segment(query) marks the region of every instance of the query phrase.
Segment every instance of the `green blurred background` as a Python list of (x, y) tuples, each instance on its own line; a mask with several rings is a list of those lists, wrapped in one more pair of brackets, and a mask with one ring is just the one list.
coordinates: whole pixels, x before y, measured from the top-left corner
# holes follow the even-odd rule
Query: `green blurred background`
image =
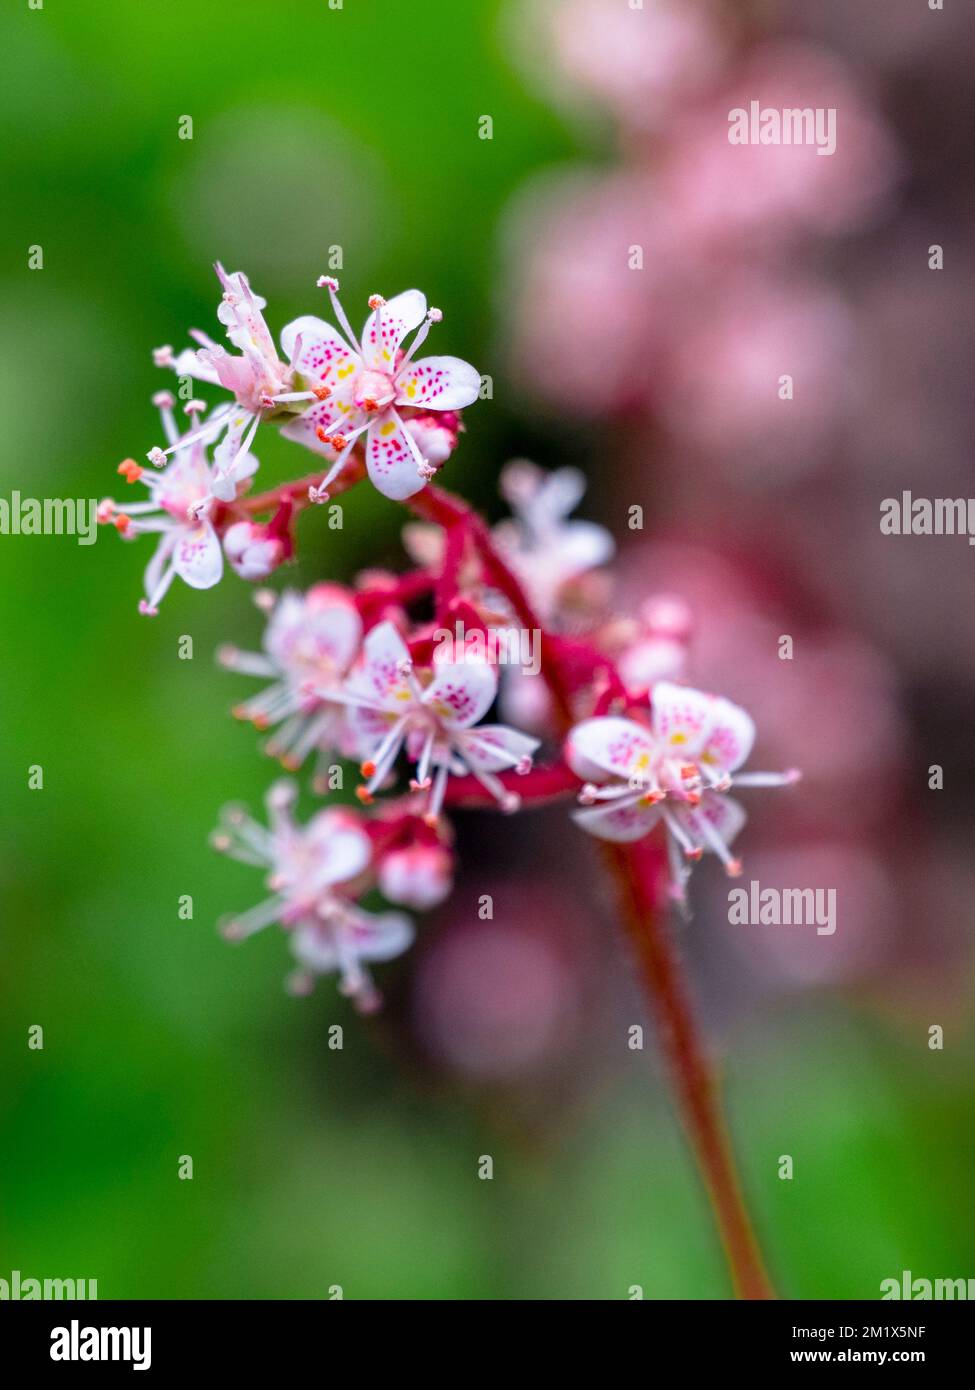
[[(242, 686), (212, 664), (219, 641), (256, 646), (262, 622), (234, 574), (207, 595), (176, 585), (153, 622), (135, 612), (150, 542), (123, 545), (109, 532), (87, 549), (64, 537), (0, 537), (3, 918), (0, 1274), (98, 1278), (101, 1297), (323, 1297), (338, 1283), (349, 1298), (624, 1298), (635, 1283), (650, 1297), (722, 1298), (729, 1288), (711, 1224), (661, 1084), (645, 1054), (630, 1054), (613, 1079), (543, 1129), (512, 1121), (498, 1092), (450, 1085), (417, 1063), (395, 1022), (358, 1022), (328, 983), (301, 1004), (280, 989), (287, 953), (271, 932), (234, 952), (215, 935), (215, 919), (261, 892), (253, 871), (216, 860), (205, 844), (219, 804), (231, 798), (258, 804), (273, 770), (226, 712)], [(3, 333), (0, 361), (3, 495), (99, 497), (120, 490), (114, 465), (157, 442), (151, 346), (185, 343), (187, 326), (214, 330), (217, 256), (267, 296), (272, 330), (315, 303), (328, 245), (342, 245), (347, 304), (417, 283), (448, 315), (438, 346), (493, 370), (498, 218), (522, 178), (576, 151), (573, 136), (512, 67), (495, 0), (350, 0), (337, 12), (323, 0), (58, 3), (5, 7)], [(893, 1026), (833, 1000), (769, 1012), (731, 1040), (727, 1077), (734, 1128), (775, 1276), (792, 1297), (877, 1297), (879, 1279), (907, 1268), (933, 1276), (971, 1275), (972, 1081), (959, 1048), (931, 1054), (916, 1041), (927, 1020)], [(340, 534), (308, 525), (296, 583), (397, 558), (398, 509), (372, 492), (357, 494)], [(554, 454), (558, 441), (506, 407), (503, 390), (478, 412), (446, 479), (489, 504), (500, 461), (515, 449)], [(265, 436), (257, 449), (267, 481), (304, 469), (290, 444)], [(777, 1181), (777, 1157), (797, 1155), (796, 1181)], [(494, 1182), (476, 1180), (477, 1155), (495, 1156)], [(345, 1050), (328, 1050), (327, 1028), (345, 1024)], [(44, 790), (27, 790), (27, 767), (43, 765)], [(44, 1051), (27, 1050), (27, 1029), (44, 1026)], [(27, 247), (43, 246), (44, 270), (27, 270)], [(494, 141), (478, 140), (479, 115), (493, 115)], [(177, 1180), (177, 1160), (192, 1155), (194, 1181)], [(193, 921), (177, 918), (180, 895), (193, 895)], [(182, 115), (194, 118), (193, 141), (176, 138)], [(176, 656), (183, 634), (194, 638), (194, 660)]]

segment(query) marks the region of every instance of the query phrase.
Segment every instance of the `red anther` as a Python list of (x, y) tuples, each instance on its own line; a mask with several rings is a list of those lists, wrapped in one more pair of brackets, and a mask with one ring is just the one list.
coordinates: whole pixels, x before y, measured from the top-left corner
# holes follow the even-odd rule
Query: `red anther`
[(132, 520), (124, 513), (119, 513), (112, 519), (115, 526), (122, 535), (128, 530)]
[(680, 774), (683, 780), (692, 780), (698, 776), (698, 768), (693, 764), (685, 764), (681, 766)]
[(318, 401), (324, 401), (328, 399), (332, 393), (330, 388), (326, 386), (321, 386), (313, 388), (313, 393)]
[(316, 427), (316, 436), (322, 443), (328, 445), (331, 441), (331, 437), (322, 426)]
[(125, 477), (127, 482), (131, 484), (137, 481), (142, 477), (144, 470), (134, 459), (128, 458), (118, 465), (117, 472)]
[(360, 772), (362, 776), (368, 779), (374, 776), (376, 771), (376, 764), (370, 760), (366, 760), (360, 764)]
[(373, 804), (374, 798), (364, 785), (356, 788), (356, 796), (362, 805), (369, 805)]

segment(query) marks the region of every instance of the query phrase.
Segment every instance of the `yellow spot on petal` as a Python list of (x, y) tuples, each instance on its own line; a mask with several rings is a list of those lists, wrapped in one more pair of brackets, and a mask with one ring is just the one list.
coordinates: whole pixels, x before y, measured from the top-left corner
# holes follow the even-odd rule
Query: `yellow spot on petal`
[(381, 427), (380, 432), (381, 436), (385, 438), (388, 437), (396, 431), (396, 423), (391, 421)]
[(687, 742), (687, 735), (682, 732), (675, 732), (670, 737), (670, 743), (673, 745), (679, 745)]

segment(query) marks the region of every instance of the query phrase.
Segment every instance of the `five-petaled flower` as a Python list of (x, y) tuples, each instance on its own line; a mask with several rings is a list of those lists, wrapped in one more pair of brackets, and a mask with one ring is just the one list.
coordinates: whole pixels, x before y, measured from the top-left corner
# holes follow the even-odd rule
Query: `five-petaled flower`
[(226, 668), (272, 681), (262, 692), (233, 708), (236, 717), (252, 721), (259, 729), (280, 726), (265, 746), (267, 752), (295, 771), (313, 750), (319, 751), (316, 790), (327, 788), (326, 754), (337, 750), (351, 755), (345, 707), (329, 698), (339, 690), (361, 646), (362, 624), (353, 596), (339, 585), (324, 583), (313, 586), (305, 595), (287, 590), (275, 601), (271, 595), (266, 596), (272, 606), (263, 641), (264, 653), (243, 652), (233, 646), (223, 646), (217, 656)]
[(388, 778), (401, 748), (416, 767), (410, 790), (429, 792), (425, 814), (432, 823), (440, 813), (449, 775), (472, 774), (506, 812), (516, 810), (520, 800), (496, 775), (505, 770), (527, 773), (539, 741), (506, 726), (478, 724), (496, 698), (498, 682), (497, 668), (480, 652), (437, 650), (430, 670), (421, 672), (415, 668), (403, 638), (391, 622), (382, 622), (366, 636), (361, 660), (346, 683), (344, 697), (349, 709), (349, 724), (358, 739), (365, 785), (359, 788), (360, 799), (368, 803)]
[[(297, 375), (320, 397), (281, 432), (332, 460), (332, 466), (315, 492), (315, 500), (325, 500), (327, 490), (344, 468), (358, 439), (365, 434), (365, 463), (374, 486), (389, 497), (400, 501), (417, 493), (434, 474), (452, 440), (456, 441), (456, 412), (477, 400), (482, 382), (471, 364), (452, 356), (414, 357), (433, 324), (441, 321), (441, 311), (427, 307), (426, 297), (417, 289), (408, 290), (387, 301), (375, 294), (369, 301), (371, 312), (358, 341), (338, 300), (338, 281), (323, 276), (318, 284), (329, 291), (335, 314), (346, 336), (318, 317), (304, 316), (285, 327), (281, 341)], [(445, 429), (432, 430), (437, 414), (445, 412)], [(402, 412), (417, 411), (416, 424), (409, 428)], [(403, 350), (404, 338), (417, 329), (409, 349)], [(420, 447), (430, 439), (429, 456)]]
[(271, 896), (250, 910), (223, 923), (223, 934), (236, 942), (276, 922), (290, 932), (300, 969), (287, 981), (293, 993), (308, 993), (317, 974), (339, 972), (342, 992), (352, 997), (361, 1012), (375, 1010), (380, 1000), (365, 962), (391, 959), (407, 948), (414, 937), (411, 920), (399, 912), (368, 913), (355, 902), (372, 859), (372, 843), (353, 812), (339, 807), (318, 812), (304, 827), (297, 824), (291, 814), (297, 791), (292, 783), (282, 780), (271, 787), (267, 800), (269, 827), (265, 827), (237, 807), (227, 807), (211, 840), (216, 849), (246, 863), (267, 868)]
[(706, 852), (716, 853), (731, 877), (740, 874), (741, 865), (729, 848), (747, 818), (741, 805), (726, 794), (732, 786), (783, 786), (799, 780), (795, 769), (782, 773), (738, 773), (754, 743), (755, 729), (749, 714), (726, 699), (664, 681), (653, 686), (650, 725), (615, 716), (592, 717), (574, 726), (566, 743), (566, 758), (574, 772), (585, 781), (579, 797), (584, 809), (574, 811), (574, 820), (595, 837), (624, 842), (640, 839), (661, 823), (666, 827), (673, 895), (683, 902), (689, 866)]
[(491, 535), (500, 553), (523, 584), (538, 614), (547, 620), (556, 616), (564, 587), (612, 558), (616, 547), (609, 531), (595, 522), (568, 519), (586, 491), (586, 478), (577, 468), (565, 467), (548, 472), (523, 459), (507, 463), (501, 474), (500, 490), (514, 513), (512, 519), (497, 523)]
[[(211, 417), (180, 435), (172, 411), (174, 400), (167, 392), (153, 398), (159, 407), (173, 458), (160, 472), (150, 471), (129, 458), (117, 470), (131, 484), (142, 481), (149, 490), (150, 500), (122, 506), (107, 498), (99, 507), (99, 520), (112, 523), (126, 539), (147, 532), (160, 533), (161, 539), (144, 575), (146, 597), (139, 604), (140, 612), (153, 616), (176, 575), (192, 588), (207, 589), (219, 582), (223, 572), (223, 551), (210, 516), (217, 505), (212, 482), (218, 466), (209, 462), (207, 447), (221, 425)], [(246, 454), (237, 460), (234, 497), (259, 465), (254, 455)], [(185, 407), (193, 419), (204, 407), (194, 400)]]

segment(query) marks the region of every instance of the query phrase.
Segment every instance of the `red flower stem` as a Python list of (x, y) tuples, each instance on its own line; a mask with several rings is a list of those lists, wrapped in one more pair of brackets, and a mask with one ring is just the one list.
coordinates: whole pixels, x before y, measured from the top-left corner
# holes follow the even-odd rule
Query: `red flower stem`
[(450, 607), (459, 594), (459, 577), (467, 545), (468, 529), (466, 519), (462, 519), (451, 525), (445, 530), (443, 566), (435, 588), (435, 617), (438, 624), (443, 625), (447, 620)]
[[(258, 494), (241, 498), (232, 507), (252, 515), (272, 510), (285, 500), (292, 502), (296, 513), (312, 505), (308, 495), (310, 487), (320, 485), (329, 470), (321, 471)], [(365, 477), (365, 464), (354, 454), (340, 475), (329, 487), (329, 500), (337, 497), (348, 490)]]
[[(736, 1294), (745, 1299), (774, 1298), (747, 1211), (722, 1111), (716, 1078), (696, 1025), (680, 960), (657, 910), (655, 849), (644, 840), (632, 845), (604, 844), (606, 862), (619, 886), (623, 916), (657, 1024), (686, 1133), (701, 1172), (731, 1272)], [(445, 574), (452, 530), (456, 529), (478, 549), (486, 579), (506, 597), (523, 628), (540, 633), (543, 671), (564, 733), (574, 723), (574, 675), (586, 664), (585, 653), (547, 632), (534, 611), (520, 583), (494, 547), (488, 526), (466, 503), (437, 487), (428, 486), (406, 502), (415, 514), (442, 527), (446, 533)], [(319, 474), (239, 503), (249, 514), (269, 510), (288, 499), (298, 511), (308, 503), (307, 490), (325, 475)], [(363, 464), (355, 458), (331, 488), (330, 496), (338, 496), (365, 476)], [(451, 804), (471, 804), (478, 793), (461, 779), (452, 786)], [(564, 771), (550, 768), (552, 796), (565, 793)], [(602, 667), (613, 688), (619, 684), (610, 664), (599, 658), (591, 665)], [(513, 778), (512, 789), (527, 794), (526, 779)]]
[[(604, 845), (605, 857), (620, 887), (625, 922), (653, 1010), (687, 1136), (701, 1172), (717, 1224), (737, 1295), (746, 1300), (774, 1297), (747, 1212), (723, 1115), (715, 1076), (696, 1025), (681, 965), (656, 905), (656, 851), (645, 840), (633, 845)], [(573, 692), (569, 660), (555, 638), (545, 632), (518, 581), (493, 546), (489, 530), (479, 516), (440, 489), (429, 488), (409, 502), (414, 510), (448, 528), (462, 518), (480, 552), (486, 576), (508, 599), (523, 626), (542, 633), (543, 669), (565, 730), (572, 724)], [(624, 689), (610, 666), (608, 674), (612, 686)]]
[(774, 1298), (746, 1207), (722, 1113), (715, 1074), (698, 1035), (678, 953), (656, 909), (655, 881), (659, 872), (646, 839), (633, 844), (603, 844), (605, 859), (618, 884), (624, 920), (648, 992), (654, 1004), (658, 1033), (679, 1102), (685, 1126), (711, 1202), (738, 1298), (753, 1300)]
[[(564, 762), (553, 765), (534, 767), (527, 774), (501, 773), (500, 779), (506, 788), (518, 794), (524, 808), (556, 802), (577, 793), (581, 784), (578, 778)], [(444, 804), (463, 809), (494, 808), (498, 804), (474, 776), (454, 777), (448, 781)]]

